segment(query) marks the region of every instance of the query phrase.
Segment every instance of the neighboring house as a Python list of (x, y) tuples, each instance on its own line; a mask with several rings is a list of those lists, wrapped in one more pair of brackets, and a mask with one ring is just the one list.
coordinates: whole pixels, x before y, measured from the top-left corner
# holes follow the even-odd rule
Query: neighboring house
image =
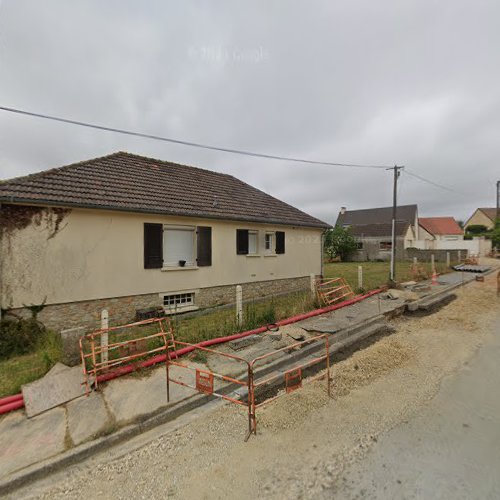
[(435, 241), (446, 242), (452, 241), (454, 242), (459, 241), (464, 239), (464, 232), (453, 217), (428, 217), (426, 218), (419, 218), (419, 229), (420, 239), (426, 241), (426, 248), (432, 249)]
[(2, 224), (0, 291), (1, 307), (17, 314), (30, 314), (24, 306), (46, 304), (38, 318), (50, 328), (97, 327), (102, 309), (108, 309), (111, 321), (118, 324), (133, 320), (137, 310), (161, 306), (168, 312), (181, 312), (235, 301), (235, 285), (242, 284), (245, 299), (309, 287), (310, 274), (320, 275), (322, 271), (322, 234), (329, 225), (229, 175), (120, 152), (114, 154), (6, 181), (0, 183), (1, 220)]
[(496, 208), (477, 208), (472, 215), (466, 222), (464, 225), (464, 229), (467, 230), (467, 227), (473, 225), (483, 225), (489, 230), (494, 228), (496, 216)]
[[(392, 242), (392, 207), (387, 207), (347, 211), (343, 206), (337, 218), (336, 225), (349, 229), (358, 242), (358, 249), (353, 257), (356, 261), (377, 260), (389, 260), (391, 256)], [(414, 245), (418, 231), (418, 210), (417, 205), (406, 205), (397, 207), (397, 221), (395, 226), (396, 240), (396, 257), (402, 257), (405, 249)]]

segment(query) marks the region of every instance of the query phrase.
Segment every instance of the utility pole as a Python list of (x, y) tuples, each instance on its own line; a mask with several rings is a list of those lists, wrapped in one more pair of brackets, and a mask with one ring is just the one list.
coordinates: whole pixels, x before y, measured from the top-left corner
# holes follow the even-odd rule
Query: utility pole
[(496, 215), (495, 226), (493, 227), (496, 227), (496, 223), (499, 221), (500, 217), (500, 181), (497, 181), (496, 186), (497, 190), (496, 203)]
[(396, 230), (397, 208), (397, 184), (400, 172), (404, 167), (395, 165), (395, 166), (386, 170), (393, 170), (393, 200), (392, 223), (392, 235), (391, 252), (390, 275), (390, 281), (395, 283), (396, 279), (396, 270), (395, 272), (396, 264)]

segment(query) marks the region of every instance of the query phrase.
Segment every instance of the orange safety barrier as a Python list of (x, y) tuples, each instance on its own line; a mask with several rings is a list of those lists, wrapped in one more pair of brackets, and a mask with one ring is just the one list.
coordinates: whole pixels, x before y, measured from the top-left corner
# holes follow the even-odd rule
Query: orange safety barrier
[[(99, 375), (107, 372), (112, 368), (145, 358), (168, 350), (169, 342), (173, 341), (173, 331), (170, 320), (166, 318), (154, 318), (125, 325), (100, 329), (84, 336), (80, 340), (80, 352), (87, 396), (93, 384), (97, 389)], [(104, 334), (115, 336), (119, 339), (123, 337), (133, 337), (115, 341), (106, 344), (101, 341)], [(137, 330), (146, 327), (153, 331), (141, 336), (137, 335)]]
[[(247, 407), (248, 415), (248, 430), (245, 441), (249, 438), (251, 434), (256, 434), (257, 425), (256, 410), (265, 404), (302, 387), (304, 380), (304, 371), (311, 368), (318, 363), (325, 362), (327, 385), (327, 390), (329, 397), (331, 384), (330, 371), (329, 339), (327, 333), (299, 341), (257, 357), (250, 361), (242, 357), (193, 344), (178, 341), (173, 338), (169, 340), (167, 354), (167, 385), (174, 383), (194, 389), (201, 393), (218, 397), (236, 404)], [(175, 352), (178, 346), (187, 347), (230, 359), (242, 365), (240, 377), (230, 376), (217, 373), (211, 370), (205, 370), (191, 366), (186, 362), (181, 362), (173, 359), (171, 352)], [(294, 351), (314, 342), (324, 342), (325, 355), (315, 356), (311, 355), (308, 359), (284, 372), (259, 376), (256, 365), (271, 357), (288, 352)], [(231, 396), (215, 390), (214, 381), (216, 379), (229, 382), (246, 388), (247, 392), (246, 402), (243, 396)], [(257, 403), (258, 392), (266, 385), (280, 380), (284, 383), (285, 391), (274, 396), (263, 399)], [(194, 371), (196, 375), (194, 385), (171, 377), (170, 370), (170, 365)], [(325, 374), (308, 377), (308, 381), (324, 378)]]
[(316, 279), (316, 291), (318, 299), (322, 304), (329, 305), (354, 297), (354, 293), (349, 284), (342, 277), (329, 279)]

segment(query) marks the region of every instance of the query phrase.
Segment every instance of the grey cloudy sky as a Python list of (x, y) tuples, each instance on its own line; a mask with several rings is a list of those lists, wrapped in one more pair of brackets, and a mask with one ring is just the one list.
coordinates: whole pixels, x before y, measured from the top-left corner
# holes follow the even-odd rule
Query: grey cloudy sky
[[(418, 203), (421, 215), (451, 215), (464, 219), (476, 206), (494, 206), (496, 181), (500, 176), (500, 2), (496, 0), (386, 0), (302, 1), (292, 0), (217, 1), (131, 1), (3, 0), (0, 4), (0, 105), (14, 107), (198, 142), (275, 154), (338, 162), (404, 164), (418, 174), (455, 189), (457, 193), (446, 192), (406, 175), (401, 178), (400, 203)], [(7, 178), (123, 150), (230, 173), (322, 219), (333, 222), (340, 206), (359, 208), (391, 205), (391, 172), (301, 165), (239, 156), (178, 146), (12, 115), (0, 112), (0, 178)]]

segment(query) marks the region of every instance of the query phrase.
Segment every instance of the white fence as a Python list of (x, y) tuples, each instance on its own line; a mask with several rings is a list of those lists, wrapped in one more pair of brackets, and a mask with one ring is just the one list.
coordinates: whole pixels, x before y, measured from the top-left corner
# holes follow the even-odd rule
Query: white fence
[(412, 246), (419, 249), (438, 250), (467, 250), (470, 256), (471, 255), (482, 257), (487, 256), (492, 250), (492, 242), (483, 238), (475, 238), (472, 240), (417, 240), (413, 241)]

